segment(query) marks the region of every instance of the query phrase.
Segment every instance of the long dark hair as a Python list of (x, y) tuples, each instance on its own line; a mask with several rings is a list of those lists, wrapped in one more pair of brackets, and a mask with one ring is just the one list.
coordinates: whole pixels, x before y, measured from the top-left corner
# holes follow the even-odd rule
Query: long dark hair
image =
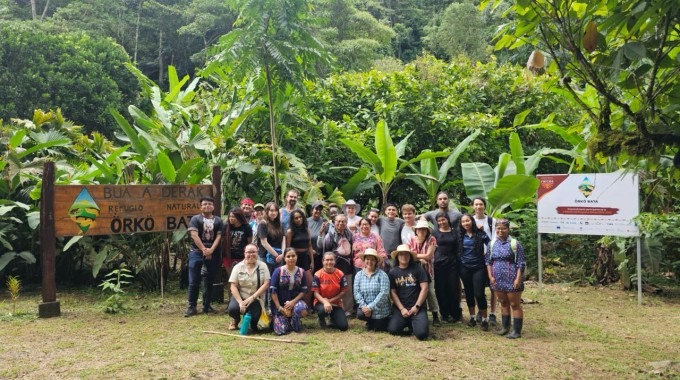
[(235, 207), (231, 209), (230, 208), (228, 216), (232, 215), (243, 225), (249, 224), (241, 208), (239, 207)]
[[(290, 213), (290, 217), (289, 228), (294, 234), (304, 232), (306, 233), (308, 229), (308, 224), (306, 216), (303, 211), (299, 209), (295, 209)], [(295, 217), (298, 213), (302, 218), (302, 223), (299, 227), (295, 223)]]
[[(279, 240), (283, 237), (284, 233), (282, 227), (280, 219), (280, 212), (278, 207), (276, 203), (272, 202), (268, 202), (265, 206), (265, 222), (267, 226), (267, 230), (268, 240)], [(271, 208), (277, 211), (277, 215), (274, 221), (270, 220), (268, 212)]]
[(465, 213), (460, 217), (459, 236), (460, 236), (459, 243), (459, 251), (462, 255), (463, 249), (463, 241), (467, 233), (465, 229), (462, 224), (462, 219), (467, 216), (471, 221), (472, 237), (474, 241), (474, 248), (473, 246), (474, 253), (479, 253), (480, 255), (484, 253), (484, 239), (485, 231), (479, 228), (475, 222), (475, 220), (469, 213)]

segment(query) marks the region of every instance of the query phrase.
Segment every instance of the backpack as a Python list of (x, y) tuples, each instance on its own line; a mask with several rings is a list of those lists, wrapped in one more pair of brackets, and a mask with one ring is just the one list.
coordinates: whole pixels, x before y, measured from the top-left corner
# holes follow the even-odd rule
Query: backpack
[[(517, 262), (518, 242), (516, 239), (511, 237), (510, 241), (511, 249), (514, 255), (514, 260), (515, 264)], [(488, 252), (489, 256), (489, 260), (491, 258), (492, 250), (493, 247), (497, 240), (495, 237), (491, 242), (490, 241)]]

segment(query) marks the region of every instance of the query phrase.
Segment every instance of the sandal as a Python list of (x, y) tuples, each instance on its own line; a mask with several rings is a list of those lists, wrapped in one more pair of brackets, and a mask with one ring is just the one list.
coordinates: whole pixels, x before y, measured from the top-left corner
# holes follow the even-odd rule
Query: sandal
[(232, 321), (228, 326), (228, 330), (232, 331), (237, 330), (237, 325), (235, 321)]

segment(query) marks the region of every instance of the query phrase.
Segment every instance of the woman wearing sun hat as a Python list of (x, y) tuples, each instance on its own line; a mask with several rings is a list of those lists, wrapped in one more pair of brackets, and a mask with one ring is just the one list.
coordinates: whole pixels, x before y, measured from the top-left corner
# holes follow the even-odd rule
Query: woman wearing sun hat
[(359, 224), (361, 218), (359, 215), (361, 208), (361, 206), (351, 199), (341, 206), (343, 212), (347, 217), (347, 226), (349, 230), (353, 233), (357, 233)]
[(403, 244), (398, 246), (391, 256), (395, 264), (388, 274), (390, 281), (390, 295), (393, 302), (392, 315), (388, 323), (388, 331), (394, 335), (402, 335), (405, 328), (409, 328), (419, 341), (427, 338), (429, 334), (429, 324), (426, 311), (423, 306), (428, 292), (428, 282), (427, 273), (417, 262), (416, 253), (411, 251), (408, 245)]
[(411, 251), (416, 252), (416, 256), (428, 275), (429, 280), (427, 300), (428, 307), (433, 316), (433, 325), (438, 326), (442, 324), (439, 318), (439, 305), (435, 294), (434, 259), (434, 254), (437, 247), (437, 242), (427, 221), (421, 219), (416, 224), (414, 228), (415, 236), (411, 236), (408, 244)]
[(357, 272), (354, 282), (354, 296), (357, 306), (357, 319), (365, 321), (367, 330), (382, 331), (387, 331), (387, 327), (390, 315), (391, 305), (389, 298), (390, 290), (389, 276), (380, 268), (382, 263), (382, 258), (374, 248), (368, 248), (359, 254), (359, 258), (363, 261), (363, 269)]

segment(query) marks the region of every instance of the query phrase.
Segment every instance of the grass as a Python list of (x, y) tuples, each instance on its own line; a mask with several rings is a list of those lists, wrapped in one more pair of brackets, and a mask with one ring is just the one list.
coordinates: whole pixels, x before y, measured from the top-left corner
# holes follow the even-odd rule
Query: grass
[(670, 369), (663, 373), (652, 371), (651, 362), (680, 359), (680, 318), (678, 297), (644, 295), (644, 305), (638, 306), (635, 294), (611, 288), (580, 287), (572, 284), (545, 285), (542, 292), (535, 286), (528, 285), (524, 297), (540, 303), (525, 305), (525, 328), (522, 339), (510, 340), (460, 324), (431, 329), (432, 339), (420, 343), (413, 337), (395, 337), (385, 334), (365, 332), (359, 320), (351, 320), (349, 332), (323, 331), (316, 327), (315, 318), (306, 318), (304, 333), (290, 335), (291, 339), (308, 341), (307, 345), (264, 342), (202, 333), (206, 330), (225, 331), (230, 318), (223, 313), (225, 305), (218, 305), (221, 313), (184, 318), (185, 293), (174, 289), (163, 299), (153, 293), (130, 295), (126, 314), (111, 315), (101, 312), (101, 305), (106, 297), (96, 292), (73, 290), (59, 292), (62, 316), (50, 319), (37, 318), (38, 293), (23, 293), (19, 299), (16, 313), (12, 316), (10, 303), (0, 301), (0, 378), (73, 378), (96, 379), (124, 378), (175, 379), (306, 377), (379, 379), (427, 377), (439, 379), (460, 378), (499, 379), (574, 379), (680, 377), (680, 371)]

